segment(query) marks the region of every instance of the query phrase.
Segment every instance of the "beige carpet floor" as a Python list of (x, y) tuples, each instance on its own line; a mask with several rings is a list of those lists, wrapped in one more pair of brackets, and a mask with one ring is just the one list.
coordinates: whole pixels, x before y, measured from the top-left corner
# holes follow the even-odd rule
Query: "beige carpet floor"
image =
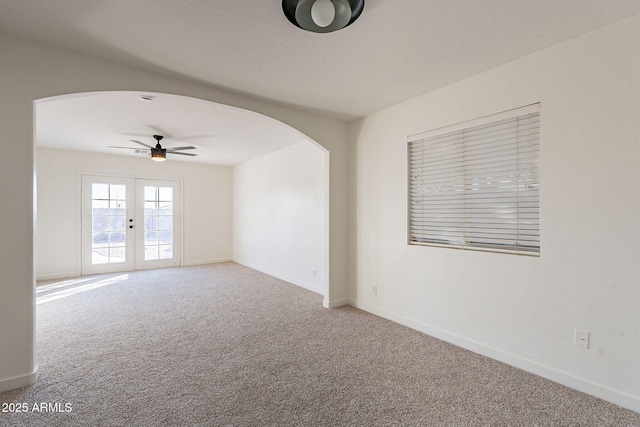
[(0, 405), (27, 408), (26, 412), (0, 412), (0, 426), (640, 426), (640, 415), (350, 307), (324, 310), (321, 296), (233, 263), (85, 277), (74, 280), (38, 284), (37, 326), (39, 379), (34, 386), (0, 394)]

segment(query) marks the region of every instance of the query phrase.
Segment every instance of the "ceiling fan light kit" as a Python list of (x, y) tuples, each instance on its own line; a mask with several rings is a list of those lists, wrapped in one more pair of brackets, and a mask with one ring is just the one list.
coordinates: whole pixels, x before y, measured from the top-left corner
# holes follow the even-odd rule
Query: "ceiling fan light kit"
[(317, 33), (327, 33), (336, 31), (345, 28), (354, 22), (360, 15), (364, 8), (364, 0), (283, 0), (282, 5), (283, 11), (288, 20), (294, 25), (304, 30)]
[(157, 150), (157, 149), (151, 151), (151, 159), (155, 161), (161, 162), (162, 161), (166, 161), (166, 151), (162, 150)]

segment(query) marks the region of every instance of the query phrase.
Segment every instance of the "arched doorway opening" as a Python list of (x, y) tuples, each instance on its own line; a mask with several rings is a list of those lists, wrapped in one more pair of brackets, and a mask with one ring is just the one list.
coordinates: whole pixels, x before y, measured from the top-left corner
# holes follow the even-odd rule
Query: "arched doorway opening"
[[(322, 294), (327, 300), (329, 276), (329, 157), (326, 149), (290, 126), (259, 113), (195, 98), (161, 93), (118, 91), (83, 93), (36, 100), (36, 169), (38, 180), (36, 274), (39, 279), (78, 276), (83, 272), (83, 250), (81, 225), (82, 221), (82, 178), (89, 175), (139, 179), (171, 180), (179, 182), (183, 192), (180, 252), (180, 266), (232, 260)], [(164, 135), (167, 146), (195, 146), (198, 157), (178, 156), (160, 164), (151, 161), (143, 146), (132, 141), (147, 143), (156, 134)], [(142, 150), (122, 149), (113, 147), (143, 148)]]

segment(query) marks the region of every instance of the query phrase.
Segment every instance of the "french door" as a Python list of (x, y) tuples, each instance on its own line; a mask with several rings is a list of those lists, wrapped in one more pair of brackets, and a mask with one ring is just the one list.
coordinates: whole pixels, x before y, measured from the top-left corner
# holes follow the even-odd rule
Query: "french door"
[(180, 182), (127, 178), (82, 175), (82, 275), (95, 274), (142, 269), (167, 267), (181, 265), (181, 193)]

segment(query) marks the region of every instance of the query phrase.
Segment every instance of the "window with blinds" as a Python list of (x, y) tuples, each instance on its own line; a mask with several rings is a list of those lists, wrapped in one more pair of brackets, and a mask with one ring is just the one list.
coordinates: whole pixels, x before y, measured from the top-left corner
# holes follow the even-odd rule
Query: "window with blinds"
[(539, 103), (529, 106), (413, 136), (408, 141), (409, 183), (409, 245), (434, 245), (530, 255), (540, 255), (540, 211), (539, 146), (540, 126)]

